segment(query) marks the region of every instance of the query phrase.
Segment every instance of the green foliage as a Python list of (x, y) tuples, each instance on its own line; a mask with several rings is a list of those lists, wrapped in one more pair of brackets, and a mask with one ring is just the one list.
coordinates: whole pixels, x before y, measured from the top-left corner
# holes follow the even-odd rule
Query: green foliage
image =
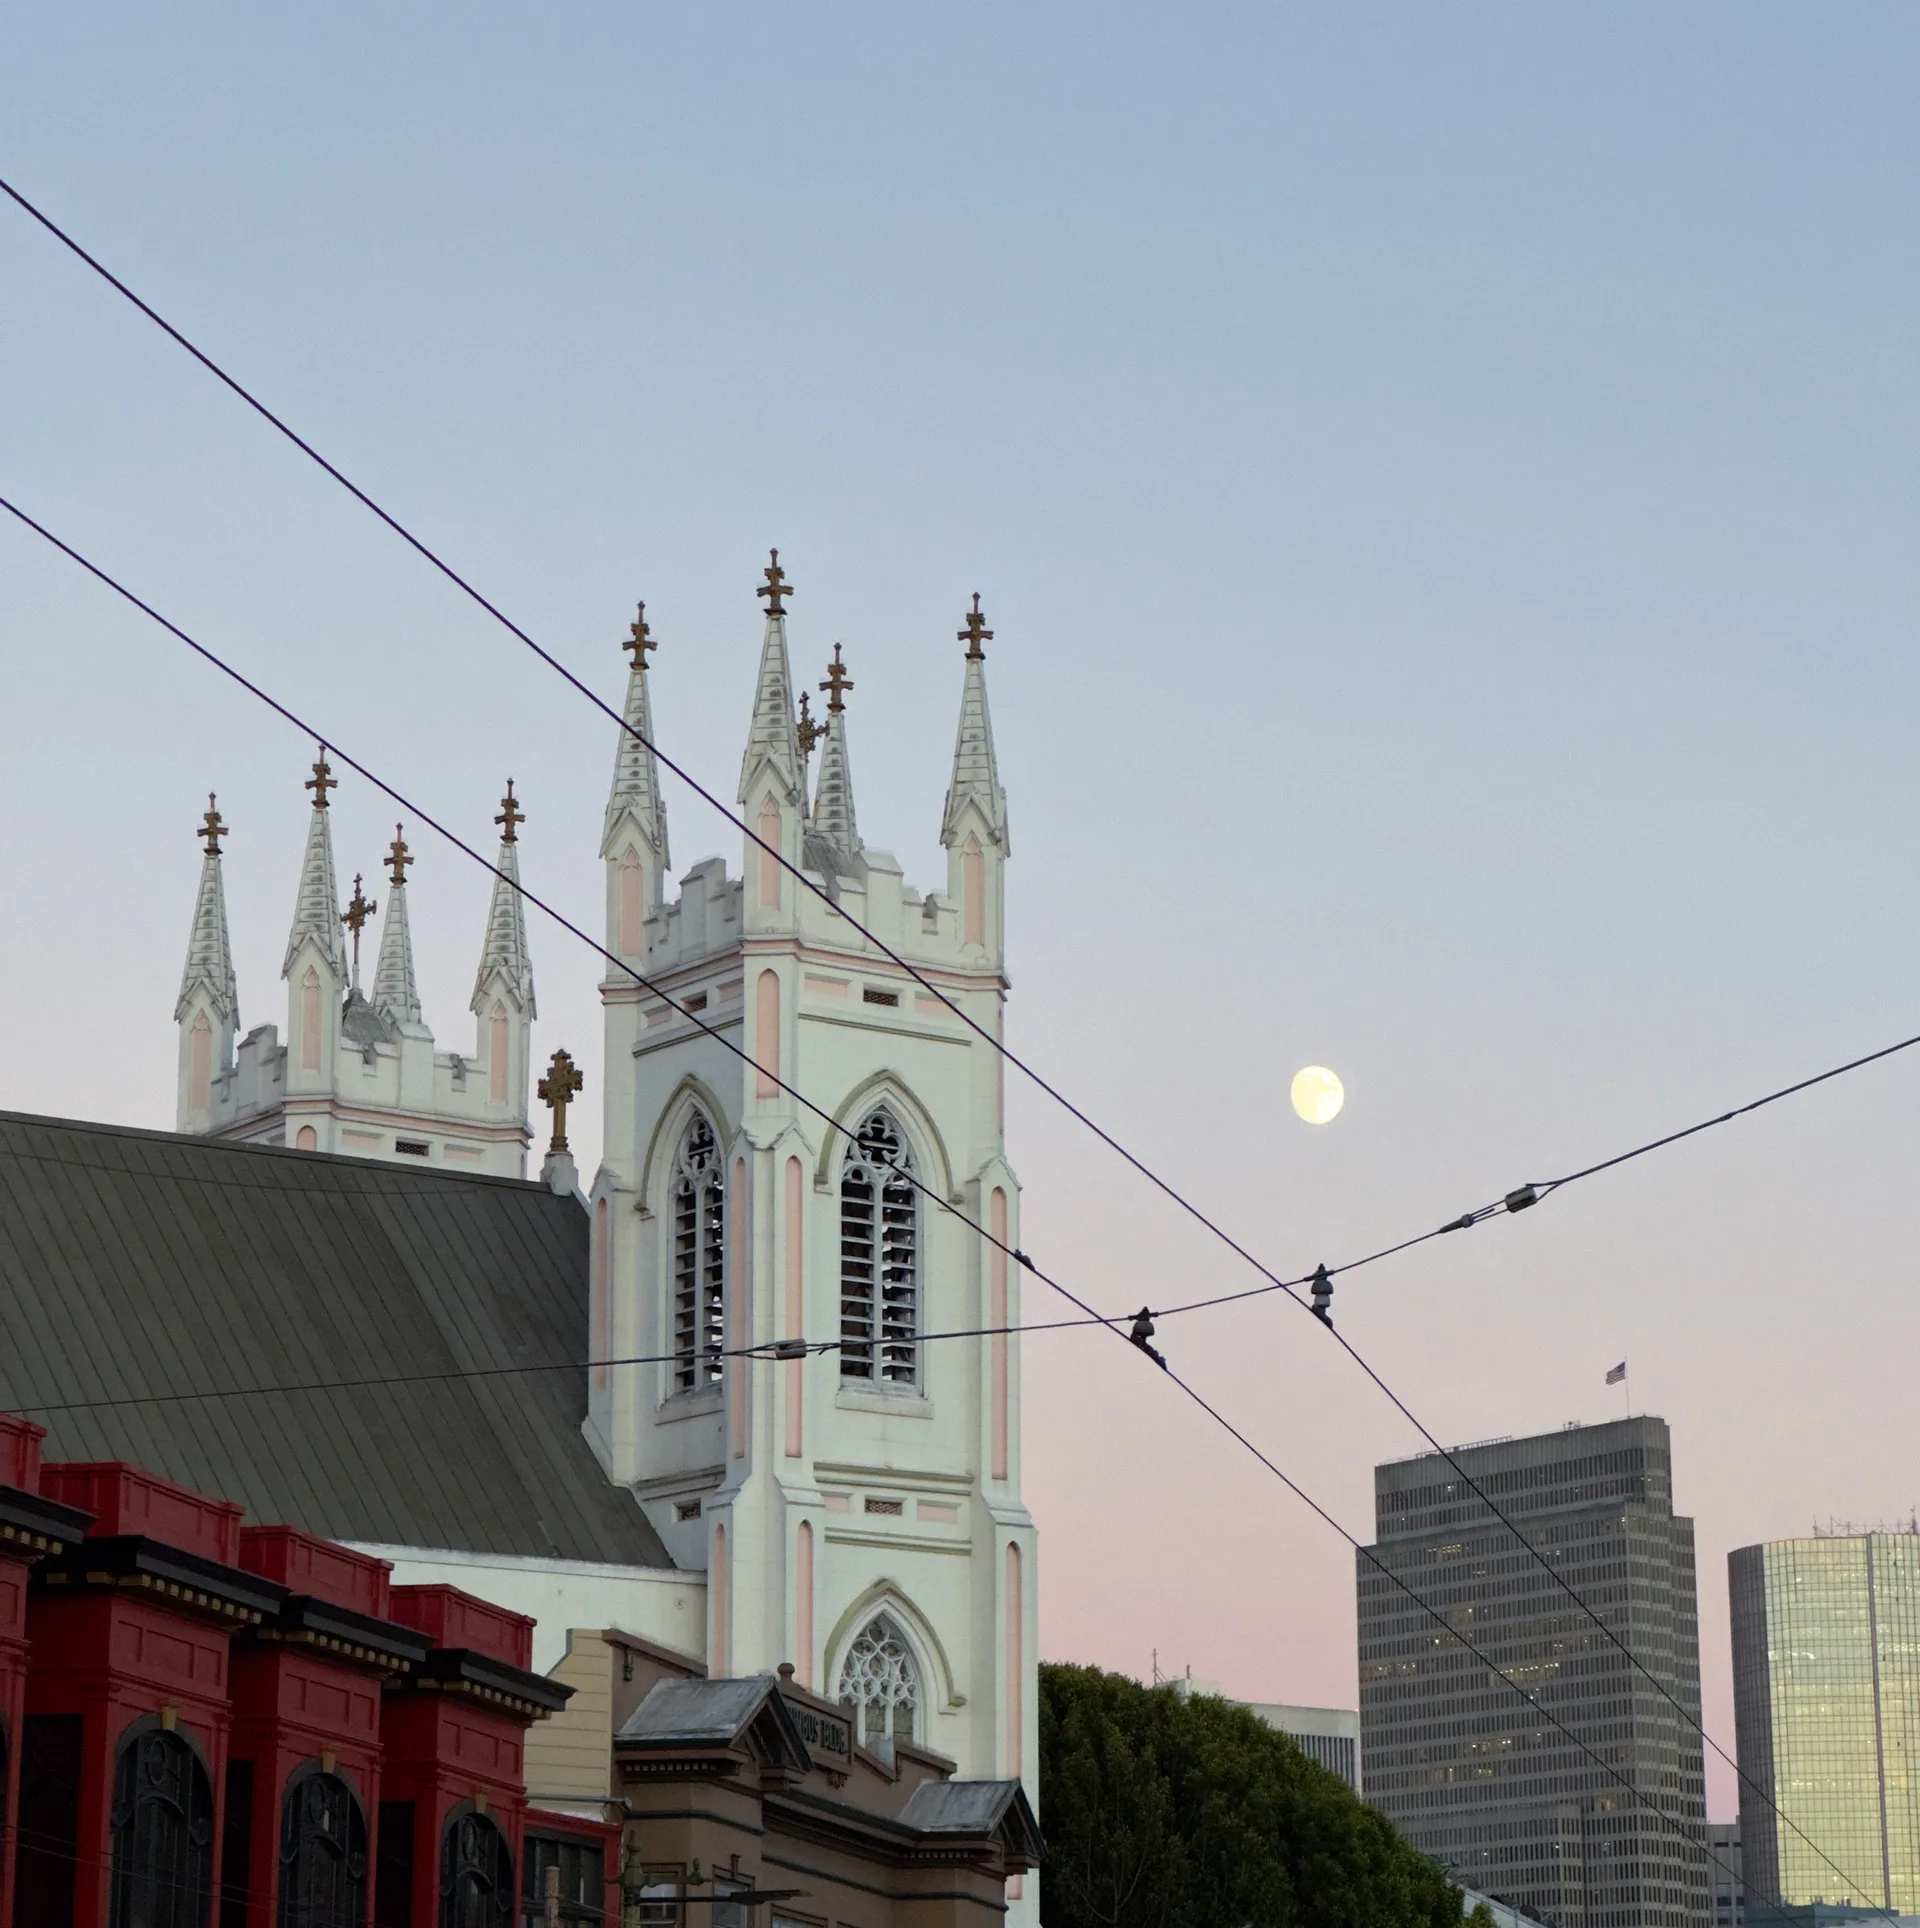
[(1042, 1824), (1048, 1845), (1041, 1886), (1045, 1928), (1461, 1928), (1461, 1895), (1434, 1864), (1407, 1845), (1341, 1781), (1252, 1714), (1214, 1698), (1187, 1699), (1091, 1668), (1044, 1664), (1040, 1670), (1040, 1783)]

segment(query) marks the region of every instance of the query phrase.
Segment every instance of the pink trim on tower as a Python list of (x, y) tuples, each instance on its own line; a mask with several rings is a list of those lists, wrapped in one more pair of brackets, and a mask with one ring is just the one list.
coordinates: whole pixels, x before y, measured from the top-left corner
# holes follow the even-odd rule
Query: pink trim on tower
[(592, 1382), (597, 1389), (605, 1389), (608, 1383), (608, 1369), (605, 1362), (611, 1352), (610, 1333), (610, 1309), (608, 1283), (610, 1272), (610, 1221), (608, 1200), (601, 1198), (595, 1208), (590, 1257), (591, 1331)]
[(296, 1134), (295, 1148), (305, 1151), (316, 1151), (318, 1147), (318, 1136), (315, 1127), (311, 1125), (302, 1125)]
[(761, 1099), (775, 1098), (779, 1092), (780, 1066), (780, 979), (773, 969), (763, 969), (757, 978), (755, 1040), (756, 1096)]
[[(785, 1245), (786, 1302), (785, 1313), (785, 1336), (791, 1340), (804, 1337), (803, 1234), (803, 1168), (798, 1157), (789, 1157), (786, 1168), (785, 1199), (786, 1210)], [(803, 1454), (804, 1361), (797, 1358), (786, 1363), (785, 1455), (798, 1458)]]
[(502, 1005), (496, 1004), (491, 1015), (489, 1037), (490, 1041), (489, 1058), (490, 1096), (495, 1102), (504, 1102), (508, 1096), (508, 1022)]
[(1008, 1542), (1006, 1564), (1006, 1738), (1005, 1773), (1008, 1778), (1021, 1778), (1023, 1758), (1023, 1581), (1021, 1548), (1015, 1543)]
[(709, 1672), (711, 1678), (728, 1677), (731, 1659), (730, 1626), (730, 1582), (726, 1523), (720, 1522), (715, 1525), (709, 1589), (711, 1598), (712, 1630), (709, 1646), (710, 1663)]
[(1004, 1189), (994, 1188), (990, 1202), (989, 1227), (993, 1242), (990, 1246), (990, 1326), (998, 1328), (990, 1337), (991, 1413), (991, 1477), (1004, 1482), (1009, 1474), (1009, 1336), (1004, 1329), (1009, 1322), (1008, 1257), (1008, 1199)]
[(758, 819), (757, 830), (763, 848), (758, 851), (758, 901), (761, 908), (779, 910), (781, 899), (781, 867), (772, 852), (780, 849), (782, 841), (781, 814), (770, 794), (763, 802)]
[(618, 900), (618, 949), (623, 956), (638, 956), (644, 948), (644, 899), (645, 869), (636, 851), (628, 846), (620, 860), (617, 882)]
[(319, 980), (316, 971), (310, 966), (301, 985), (301, 1063), (304, 1070), (319, 1070), (321, 1063), (321, 1001)]
[[(726, 1282), (725, 1310), (729, 1349), (743, 1347), (750, 1328), (751, 1281), (748, 1269), (747, 1230), (750, 1205), (747, 1192), (747, 1164), (745, 1158), (735, 1158), (728, 1203), (731, 1215), (729, 1275)], [(746, 1457), (748, 1441), (748, 1393), (750, 1384), (745, 1361), (735, 1356), (725, 1362), (728, 1397), (730, 1452), (734, 1460)]]
[(970, 833), (962, 852), (963, 943), (985, 945), (985, 885), (983, 852), (977, 838)]
[(803, 1520), (797, 1529), (796, 1548), (796, 1674), (802, 1688), (811, 1691), (813, 1686), (814, 1608), (814, 1545), (812, 1524)]
[(205, 1013), (196, 1013), (190, 1035), (190, 1108), (195, 1111), (210, 1111), (211, 1104), (211, 1029)]

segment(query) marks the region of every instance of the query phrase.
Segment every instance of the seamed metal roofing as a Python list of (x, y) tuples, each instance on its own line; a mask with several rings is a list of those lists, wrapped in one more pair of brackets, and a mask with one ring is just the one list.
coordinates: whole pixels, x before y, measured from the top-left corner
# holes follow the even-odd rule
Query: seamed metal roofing
[[(631, 1495), (608, 1482), (582, 1436), (588, 1224), (579, 1203), (535, 1184), (0, 1111), (0, 1409), (24, 1411), (48, 1427), (48, 1458), (130, 1460), (189, 1487), (241, 1503), (251, 1518), (342, 1539), (651, 1566), (671, 1562)], [(390, 1376), (414, 1383), (329, 1389), (248, 1391)], [(563, 1369), (460, 1378), (475, 1368), (558, 1365)]]

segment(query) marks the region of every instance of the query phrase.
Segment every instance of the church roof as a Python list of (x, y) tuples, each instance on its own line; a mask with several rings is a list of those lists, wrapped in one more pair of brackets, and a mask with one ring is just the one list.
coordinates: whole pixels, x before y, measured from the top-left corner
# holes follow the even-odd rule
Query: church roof
[[(134, 1461), (176, 1482), (240, 1502), (252, 1518), (343, 1540), (660, 1567), (671, 1561), (632, 1497), (609, 1483), (581, 1434), (586, 1395), (583, 1369), (457, 1377), (473, 1369), (586, 1358), (588, 1219), (577, 1201), (536, 1184), (0, 1111), (0, 1410), (22, 1410), (48, 1427), (47, 1458)], [(412, 1383), (218, 1398), (177, 1398), (182, 1393), (435, 1374)]]

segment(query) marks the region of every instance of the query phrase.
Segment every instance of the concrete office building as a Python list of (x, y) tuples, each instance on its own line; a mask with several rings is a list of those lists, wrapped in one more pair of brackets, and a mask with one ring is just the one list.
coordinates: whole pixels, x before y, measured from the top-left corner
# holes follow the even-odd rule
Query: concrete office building
[[(1376, 1468), (1376, 1543), (1357, 1557), (1361, 1738), (1365, 1797), (1466, 1886), (1496, 1895), (1557, 1928), (1706, 1928), (1711, 1921), (1700, 1734), (1693, 1522), (1673, 1515), (1670, 1440), (1665, 1421), (1646, 1417), (1457, 1449), (1452, 1458), (1631, 1652), (1636, 1668), (1438, 1453)], [(1438, 1621), (1394, 1584), (1398, 1580), (1441, 1617)]]
[[(1920, 1912), (1920, 1534), (1911, 1530), (1847, 1530), (1737, 1549), (1728, 1556), (1745, 1870), (1753, 1896), (1791, 1911), (1817, 1902), (1877, 1911)], [(1761, 1918), (1750, 1897), (1749, 1920)]]
[(1356, 1711), (1280, 1704), (1240, 1703), (1271, 1727), (1283, 1733), (1319, 1765), (1343, 1779), (1358, 1793), (1361, 1785), (1359, 1759), (1359, 1716)]
[(1726, 1823), (1709, 1823), (1704, 1833), (1709, 1854), (1713, 1928), (1744, 1928), (1746, 1917), (1742, 1838), (1738, 1820)]

